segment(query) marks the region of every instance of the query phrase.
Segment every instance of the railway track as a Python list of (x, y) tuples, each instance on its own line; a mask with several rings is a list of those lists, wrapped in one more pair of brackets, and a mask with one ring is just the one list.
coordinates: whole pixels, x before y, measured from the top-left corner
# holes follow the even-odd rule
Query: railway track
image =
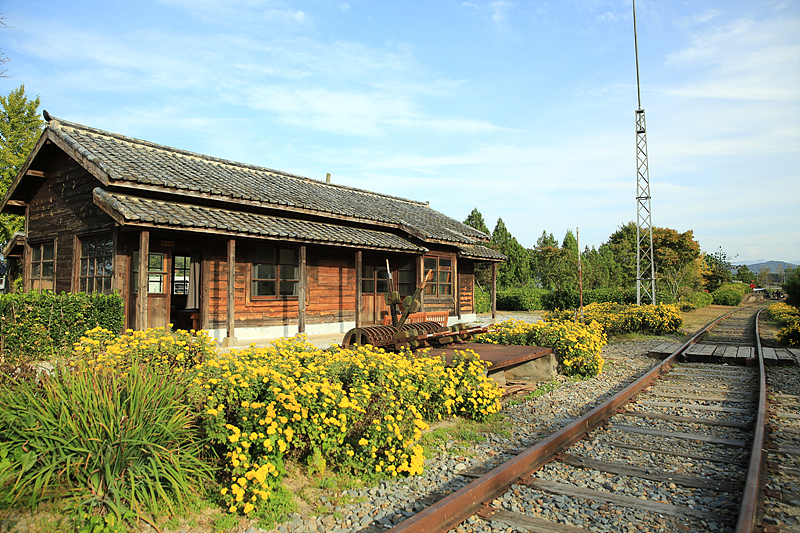
[[(696, 531), (785, 533), (800, 531), (800, 494), (797, 483), (800, 470), (800, 388), (797, 367), (771, 368), (770, 383), (775, 389), (768, 403), (765, 370), (756, 324), (761, 306), (753, 306), (719, 318), (673, 352), (666, 359), (615, 396), (520, 454), (389, 530), (393, 533), (524, 531), (568, 533), (581, 531), (648, 532)], [(681, 356), (703, 337), (719, 345), (753, 346), (758, 358), (750, 358), (750, 366), (712, 365), (684, 361)]]

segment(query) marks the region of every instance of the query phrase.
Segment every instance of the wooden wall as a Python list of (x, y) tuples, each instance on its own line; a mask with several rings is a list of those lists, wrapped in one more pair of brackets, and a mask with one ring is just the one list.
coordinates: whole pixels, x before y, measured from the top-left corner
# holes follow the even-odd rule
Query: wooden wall
[(101, 184), (98, 180), (65, 154), (59, 152), (44, 172), (48, 177), (44, 184), (29, 204), (27, 226), (28, 244), (35, 244), (52, 240), (56, 240), (55, 285), (55, 292), (78, 290), (73, 285), (73, 274), (80, 250), (74, 250), (75, 236), (108, 231), (114, 229), (114, 220), (93, 204), (92, 190)]
[(469, 314), (474, 312), (474, 262), (463, 259), (458, 261), (458, 289), (460, 308), (462, 314)]

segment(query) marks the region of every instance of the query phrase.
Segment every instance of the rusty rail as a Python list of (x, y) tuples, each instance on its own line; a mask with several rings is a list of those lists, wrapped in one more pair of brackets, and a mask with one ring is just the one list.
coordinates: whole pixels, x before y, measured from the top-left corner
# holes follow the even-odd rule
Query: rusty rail
[(546, 438), (513, 459), (501, 465), (417, 514), (407, 519), (388, 531), (390, 533), (444, 533), (457, 526), (506, 491), (512, 485), (540, 468), (601, 424), (664, 373), (669, 370), (681, 354), (720, 322), (740, 309), (735, 309), (718, 318), (699, 331), (659, 364), (616, 395), (555, 433)]
[(736, 527), (736, 533), (750, 533), (754, 530), (757, 519), (757, 512), (759, 505), (759, 495), (763, 493), (766, 470), (764, 466), (765, 455), (764, 450), (765, 443), (764, 439), (767, 416), (766, 378), (764, 362), (759, 332), (759, 317), (763, 309), (756, 314), (755, 323), (755, 332), (759, 371), (759, 395), (758, 410), (754, 427), (753, 443), (739, 515)]

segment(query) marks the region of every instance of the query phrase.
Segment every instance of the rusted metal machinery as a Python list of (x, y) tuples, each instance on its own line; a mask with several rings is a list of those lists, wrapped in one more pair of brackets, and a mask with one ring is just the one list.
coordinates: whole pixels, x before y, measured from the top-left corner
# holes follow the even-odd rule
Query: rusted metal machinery
[[(457, 342), (467, 342), (473, 335), (488, 331), (488, 326), (480, 327), (468, 327), (462, 324), (447, 326), (432, 321), (408, 322), (410, 316), (421, 308), (419, 297), (425, 285), (434, 273), (430, 270), (424, 280), (418, 284), (414, 294), (401, 299), (398, 291), (391, 291), (384, 295), (390, 310), (392, 325), (371, 326), (351, 329), (344, 336), (341, 347), (348, 348), (357, 345), (370, 345), (398, 351), (405, 349), (415, 349), (431, 346), (437, 347)], [(401, 303), (403, 310), (400, 314)]]

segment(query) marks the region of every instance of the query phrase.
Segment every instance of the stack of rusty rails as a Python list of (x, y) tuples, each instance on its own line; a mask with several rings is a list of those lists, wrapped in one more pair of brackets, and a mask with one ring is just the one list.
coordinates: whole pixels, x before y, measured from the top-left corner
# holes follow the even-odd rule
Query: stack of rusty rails
[[(508, 520), (517, 520), (522, 529), (549, 531), (578, 531), (578, 529), (551, 523), (553, 529), (542, 528), (541, 519), (525, 514), (514, 513), (492, 506), (494, 500), (505, 501), (507, 496), (513, 498), (511, 486), (536, 485), (538, 489), (550, 492), (564, 490), (561, 484), (533, 478), (535, 472), (551, 461), (560, 459), (564, 464), (574, 460), (566, 451), (577, 442), (602, 426), (612, 432), (617, 424), (609, 425), (609, 419), (616, 414), (625, 413), (634, 416), (659, 419), (660, 413), (645, 411), (633, 413), (624, 407), (637, 396), (647, 391), (676, 365), (684, 352), (698, 341), (704, 333), (733, 313), (733, 311), (714, 321), (683, 344), (668, 357), (618, 394), (520, 454), (391, 529), (388, 533), (431, 533), (448, 531), (474, 515), (508, 524)], [(749, 460), (742, 461), (748, 468), (740, 508), (736, 533), (751, 532), (756, 520), (759, 483), (763, 483), (762, 473), (765, 417), (766, 409), (763, 358), (759, 357), (760, 379), (749, 382), (758, 381), (759, 394), (747, 393), (759, 405), (754, 415), (752, 450)], [(717, 510), (705, 511), (687, 506), (641, 500), (637, 497), (623, 496), (611, 491), (606, 492), (570, 486), (570, 493), (590, 501), (602, 498), (608, 502), (640, 509), (656, 509), (655, 513), (674, 512), (689, 519), (702, 520), (717, 516)], [(742, 380), (745, 373), (754, 378), (753, 373), (743, 370), (702, 368), (693, 366), (697, 371), (709, 374), (711, 381), (720, 381), (724, 376)], [(688, 434), (661, 431), (669, 438), (680, 438), (711, 441), (712, 437), (695, 432)], [(691, 476), (686, 482), (725, 485), (726, 492), (734, 490), (727, 481)], [(690, 423), (737, 427), (734, 422), (692, 417)], [(674, 448), (650, 451), (686, 457), (692, 457)], [(648, 479), (649, 469), (638, 468), (636, 475)], [(723, 407), (724, 411), (739, 412), (740, 408)], [(667, 415), (669, 419), (679, 423), (682, 417)], [(589, 468), (608, 466), (595, 461)], [(729, 515), (728, 519), (736, 520), (736, 515)], [(720, 385), (712, 385), (711, 392)], [(676, 479), (673, 472), (666, 473)], [(658, 430), (650, 430), (654, 436)], [(717, 409), (709, 405), (706, 409)], [(705, 405), (701, 400), (697, 405)]]

